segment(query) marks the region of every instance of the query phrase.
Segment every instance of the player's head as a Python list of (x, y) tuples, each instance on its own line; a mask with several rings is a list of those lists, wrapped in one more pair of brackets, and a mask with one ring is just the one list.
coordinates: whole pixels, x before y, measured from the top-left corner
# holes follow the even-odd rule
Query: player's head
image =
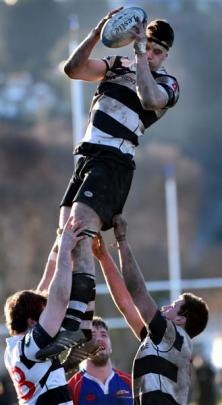
[(191, 338), (195, 337), (202, 332), (205, 328), (207, 324), (208, 320), (208, 315), (209, 311), (206, 302), (202, 298), (191, 293), (185, 293), (181, 294), (179, 298), (170, 305), (162, 308), (162, 312), (165, 317), (169, 320), (173, 320), (177, 325), (183, 326), (186, 331)]
[(178, 313), (180, 315), (182, 315), (186, 317), (185, 329), (191, 338), (195, 337), (199, 334), (204, 330), (206, 326), (208, 321), (209, 313), (208, 307), (206, 303), (202, 298), (191, 293), (183, 293), (181, 296), (183, 302)]
[(110, 340), (108, 327), (104, 320), (100, 317), (95, 316), (93, 319), (92, 324), (92, 334), (93, 336), (99, 344), (105, 348), (102, 350), (91, 360), (94, 365), (98, 366), (102, 366), (106, 365), (110, 358), (112, 351), (111, 340)]
[(173, 29), (170, 24), (165, 20), (161, 19), (157, 19), (152, 21), (147, 25), (146, 31), (146, 35), (149, 41), (155, 42), (156, 43), (160, 45), (167, 51), (172, 47), (174, 40), (174, 33)]
[(157, 70), (168, 55), (168, 50), (172, 47), (174, 39), (174, 32), (172, 28), (169, 23), (165, 20), (161, 19), (157, 19), (152, 21), (147, 25), (146, 30), (146, 34), (148, 41), (147, 43), (148, 61), (152, 70)]
[(15, 293), (7, 298), (4, 309), (4, 312), (6, 320), (6, 324), (10, 335), (15, 335), (23, 333), (27, 330), (30, 321), (38, 321), (41, 313), (45, 306), (47, 301), (46, 293), (35, 292), (34, 290), (24, 290)]

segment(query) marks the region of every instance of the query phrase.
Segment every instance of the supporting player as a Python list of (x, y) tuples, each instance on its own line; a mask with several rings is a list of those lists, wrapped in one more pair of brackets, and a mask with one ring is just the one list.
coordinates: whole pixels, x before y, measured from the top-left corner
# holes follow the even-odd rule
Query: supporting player
[[(208, 319), (208, 308), (203, 299), (191, 293), (183, 293), (172, 303), (159, 309), (156, 303), (147, 290), (143, 275), (133, 255), (126, 236), (126, 222), (119, 216), (115, 216), (114, 221), (114, 230), (118, 246), (120, 259), (121, 275), (104, 245), (103, 241), (98, 239), (97, 255), (115, 303), (123, 314), (135, 334), (141, 342), (133, 363), (133, 381), (134, 401), (135, 405), (187, 405), (190, 382), (190, 371), (192, 355), (192, 339), (205, 329)], [(137, 318), (131, 310), (132, 302), (137, 312)]]
[(56, 335), (60, 327), (65, 315), (70, 296), (72, 277), (72, 267), (71, 252), (78, 242), (84, 237), (80, 235), (83, 229), (78, 222), (74, 222), (71, 216), (65, 227), (60, 239), (58, 249), (58, 255), (55, 272), (52, 279), (49, 287), (48, 296), (39, 290), (26, 290), (17, 292), (7, 299), (4, 310), (6, 319), (6, 323), (11, 337), (7, 339), (7, 345), (5, 353), (5, 363), (14, 384), (17, 393), (19, 404), (54, 405), (72, 405), (72, 403), (67, 386), (64, 371), (58, 360), (47, 360), (40, 362), (36, 357), (37, 351), (52, 341)]
[(105, 348), (95, 356), (86, 360), (83, 368), (75, 374), (73, 376), (68, 383), (73, 401), (74, 405), (88, 405), (90, 402), (99, 405), (103, 405), (107, 403), (114, 404), (132, 405), (133, 401), (132, 400), (131, 379), (130, 375), (120, 370), (113, 367), (111, 359), (112, 347), (107, 324), (105, 322), (101, 317), (94, 317), (92, 325), (92, 333), (98, 344)]

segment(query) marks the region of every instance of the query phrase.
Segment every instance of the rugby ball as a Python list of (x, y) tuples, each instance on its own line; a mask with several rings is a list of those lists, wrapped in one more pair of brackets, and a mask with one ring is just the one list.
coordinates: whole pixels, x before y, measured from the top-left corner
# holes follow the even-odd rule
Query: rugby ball
[(101, 31), (100, 39), (105, 46), (112, 48), (117, 48), (125, 46), (129, 44), (133, 40), (132, 35), (129, 31), (132, 28), (137, 24), (137, 18), (143, 23), (147, 20), (147, 16), (146, 12), (142, 9), (138, 7), (130, 7), (122, 10), (113, 15), (104, 25)]

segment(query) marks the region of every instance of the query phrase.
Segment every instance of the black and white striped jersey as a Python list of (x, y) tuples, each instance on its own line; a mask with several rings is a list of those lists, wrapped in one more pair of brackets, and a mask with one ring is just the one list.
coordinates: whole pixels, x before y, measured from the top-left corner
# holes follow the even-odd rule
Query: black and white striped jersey
[(166, 107), (160, 110), (152, 111), (143, 109), (136, 92), (136, 65), (135, 60), (130, 60), (128, 57), (114, 56), (103, 59), (107, 67), (105, 78), (101, 81), (93, 98), (90, 112), (89, 123), (84, 137), (81, 142), (86, 142), (114, 147), (118, 148), (121, 152), (130, 154), (134, 156), (135, 152), (135, 148), (139, 142), (139, 137), (143, 134), (146, 129), (163, 116), (167, 109), (175, 105), (179, 96), (179, 87), (176, 79), (172, 76), (168, 75), (164, 68), (161, 68), (157, 71), (152, 73), (155, 80), (162, 90), (168, 94), (168, 103)]
[(37, 361), (35, 357), (36, 352), (41, 348), (53, 340), (40, 325), (36, 324), (29, 332), (24, 335), (18, 335), (6, 339), (5, 364), (12, 379), (17, 395), (19, 404), (22, 405), (73, 405), (66, 382), (65, 373), (58, 360), (49, 360), (42, 362)]
[(189, 386), (190, 388), (190, 372), (191, 366), (192, 344), (191, 339), (183, 328), (176, 325), (171, 321), (165, 319), (159, 310), (150, 323), (148, 332), (145, 327), (141, 333), (142, 342), (136, 355), (133, 367), (134, 392), (135, 404), (140, 405), (148, 403), (160, 404), (164, 403), (164, 398), (167, 404), (178, 405), (187, 405)]

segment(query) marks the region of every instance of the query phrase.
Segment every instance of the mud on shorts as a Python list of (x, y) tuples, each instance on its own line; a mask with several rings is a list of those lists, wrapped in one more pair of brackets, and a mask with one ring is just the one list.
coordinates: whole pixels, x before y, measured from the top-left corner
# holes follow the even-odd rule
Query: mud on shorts
[(125, 155), (121, 153), (116, 154), (109, 150), (93, 151), (93, 144), (89, 155), (85, 156), (81, 156), (77, 162), (74, 172), (61, 202), (60, 207), (64, 206), (71, 207), (74, 202), (81, 202), (91, 207), (98, 215), (103, 223), (102, 230), (106, 230), (112, 227), (112, 220), (113, 216), (122, 212), (125, 203), (129, 192), (135, 167), (135, 163), (130, 155)]

